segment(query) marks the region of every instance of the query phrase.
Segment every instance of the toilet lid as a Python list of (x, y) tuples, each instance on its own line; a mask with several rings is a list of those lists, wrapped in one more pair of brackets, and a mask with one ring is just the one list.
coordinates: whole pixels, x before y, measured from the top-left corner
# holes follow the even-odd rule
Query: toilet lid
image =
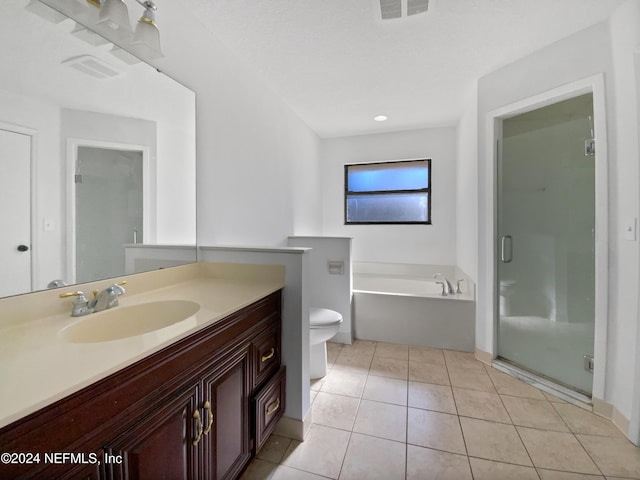
[(310, 327), (316, 327), (329, 326), (339, 324), (344, 320), (341, 314), (335, 311), (329, 309), (323, 308), (310, 308)]

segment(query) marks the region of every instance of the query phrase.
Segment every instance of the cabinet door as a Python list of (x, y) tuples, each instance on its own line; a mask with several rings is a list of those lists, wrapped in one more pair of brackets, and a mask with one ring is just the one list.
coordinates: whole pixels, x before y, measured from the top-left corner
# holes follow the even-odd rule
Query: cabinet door
[[(231, 356), (220, 366), (216, 365), (215, 370), (211, 371), (204, 379), (204, 401), (209, 403), (213, 416), (209, 435), (205, 437), (205, 466), (206, 478), (221, 480), (225, 479), (236, 478), (250, 459), (249, 406), (248, 394), (249, 390), (248, 360), (249, 356), (248, 347)], [(210, 420), (206, 419), (206, 426), (210, 425)]]
[(200, 472), (198, 466), (198, 453), (200, 446), (194, 445), (194, 441), (200, 444), (202, 440), (202, 434), (198, 439), (202, 418), (195, 418), (199, 387), (195, 385), (150, 407), (140, 422), (109, 445), (105, 450), (105, 465), (111, 478), (131, 480), (188, 480), (200, 478)]

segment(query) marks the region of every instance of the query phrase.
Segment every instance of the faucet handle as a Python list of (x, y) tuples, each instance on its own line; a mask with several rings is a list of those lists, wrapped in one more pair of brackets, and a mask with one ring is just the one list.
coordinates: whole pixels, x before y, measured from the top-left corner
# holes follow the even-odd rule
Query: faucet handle
[(71, 315), (72, 317), (81, 316), (91, 313), (92, 311), (91, 307), (89, 306), (89, 302), (82, 291), (75, 292), (70, 292), (64, 293), (59, 295), (60, 298), (67, 298), (75, 296), (78, 298), (73, 302), (73, 306)]
[(442, 291), (441, 295), (443, 296), (447, 296), (446, 286), (445, 282), (441, 281), (437, 281), (436, 284), (440, 284), (442, 287)]
[(465, 281), (465, 279), (460, 279), (456, 281), (458, 282), (457, 283), (456, 294), (461, 294), (462, 292), (460, 286), (461, 283)]
[(75, 296), (79, 298), (75, 301), (81, 301), (86, 300), (86, 296), (85, 298), (83, 291), (78, 291), (76, 292), (68, 292), (60, 294), (59, 293), (59, 298), (67, 298)]

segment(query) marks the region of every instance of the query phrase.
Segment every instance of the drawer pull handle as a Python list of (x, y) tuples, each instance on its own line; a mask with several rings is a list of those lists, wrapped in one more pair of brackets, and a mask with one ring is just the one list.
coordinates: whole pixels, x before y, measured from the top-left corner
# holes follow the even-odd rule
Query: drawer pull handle
[(275, 353), (275, 348), (271, 348), (270, 352), (266, 355), (264, 355), (261, 357), (261, 361), (264, 362), (274, 357)]
[(198, 433), (196, 438), (193, 442), (194, 447), (198, 444), (202, 437), (203, 433), (203, 427), (200, 414), (198, 410), (197, 410), (193, 412), (193, 417), (196, 421), (197, 426), (196, 429)]
[(267, 407), (267, 412), (266, 410), (267, 415), (270, 415), (277, 411), (280, 407), (280, 401), (279, 397), (276, 401)]
[(214, 420), (210, 402), (208, 401), (207, 400), (204, 404), (204, 409), (208, 412), (209, 418), (208, 423), (206, 429), (204, 429), (204, 435), (208, 435), (211, 430)]

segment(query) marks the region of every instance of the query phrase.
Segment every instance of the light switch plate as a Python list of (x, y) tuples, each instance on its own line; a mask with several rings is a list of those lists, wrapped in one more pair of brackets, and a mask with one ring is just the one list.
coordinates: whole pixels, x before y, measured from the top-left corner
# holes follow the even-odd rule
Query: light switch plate
[(624, 239), (630, 241), (635, 241), (637, 237), (637, 217), (628, 217), (624, 224)]

